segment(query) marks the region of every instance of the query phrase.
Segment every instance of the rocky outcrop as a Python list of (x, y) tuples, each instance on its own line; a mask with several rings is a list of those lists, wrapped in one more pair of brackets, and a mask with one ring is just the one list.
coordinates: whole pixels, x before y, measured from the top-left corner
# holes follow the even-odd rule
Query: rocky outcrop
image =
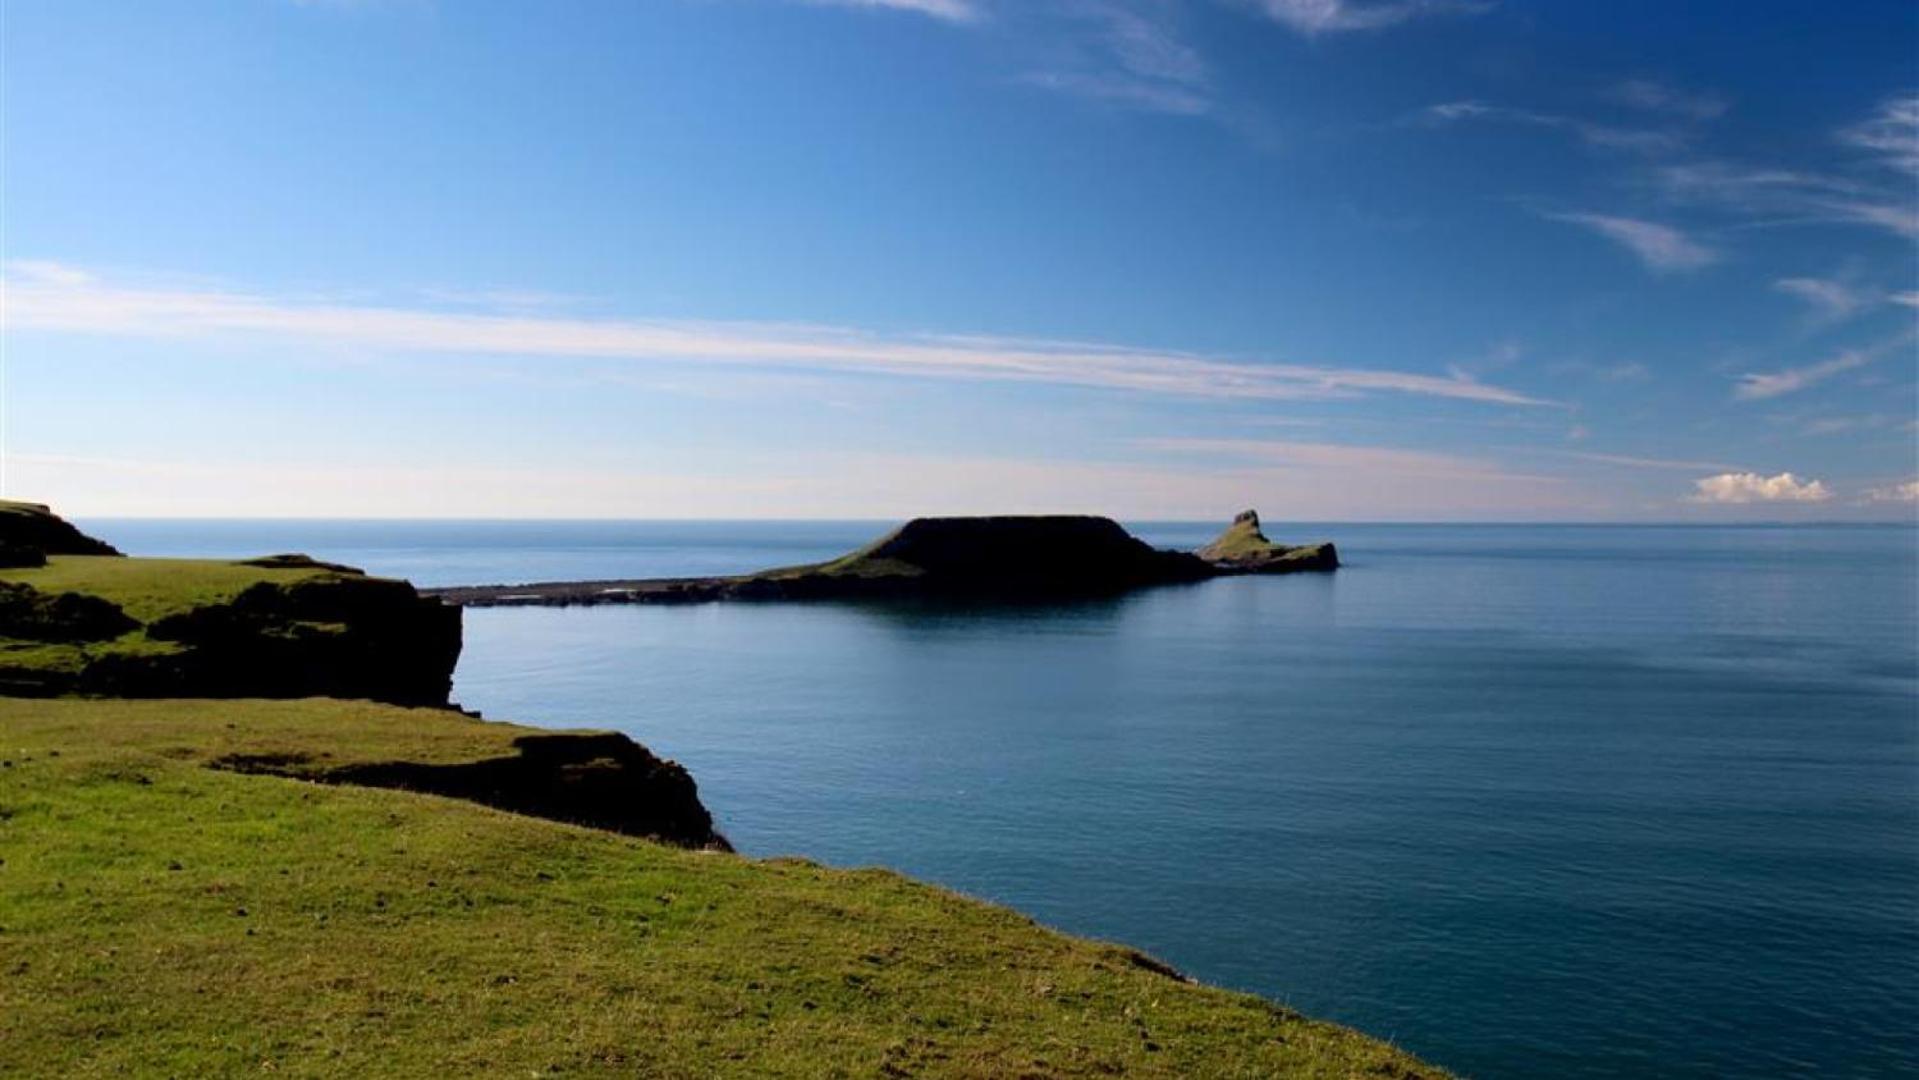
[(1296, 546), (1276, 545), (1263, 534), (1257, 512), (1249, 508), (1236, 516), (1230, 526), (1212, 542), (1194, 553), (1222, 573), (1257, 573), (1264, 574), (1335, 570), (1339, 564), (1336, 548), (1330, 542)]
[(427, 594), (460, 606), (675, 604), (727, 600), (793, 600), (944, 596), (999, 600), (1109, 594), (1145, 586), (1192, 582), (1223, 575), (1336, 569), (1339, 560), (1331, 543), (1293, 547), (1274, 545), (1259, 532), (1257, 514), (1248, 510), (1213, 544), (1197, 553), (1154, 549), (1109, 518), (1087, 516), (919, 517), (849, 555), (832, 561), (732, 577), (538, 583), (525, 585), (452, 587), (428, 590)]
[[(22, 549), (48, 555), (91, 555), (116, 556), (122, 554), (106, 543), (86, 535), (42, 504), (4, 500), (0, 500), (0, 549)], [(42, 562), (6, 562), (7, 566), (39, 566)]]
[(282, 584), (265, 582), (252, 586), (227, 603), (203, 606), (154, 621), (146, 627), (149, 639), (187, 646), (182, 652), (130, 665), (110, 665), (96, 676), (99, 692), (131, 696), (283, 697), (322, 696), (362, 698), (409, 705), (446, 705), (462, 640), (459, 610), (419, 596), (408, 582), (340, 574)]
[(288, 583), (261, 581), (224, 603), (203, 604), (143, 624), (109, 601), (79, 592), (44, 594), (23, 583), (0, 583), (0, 634), (12, 647), (0, 653), (0, 693), (31, 696), (78, 694), (129, 697), (335, 697), (368, 699), (404, 705), (446, 706), (462, 641), (460, 609), (420, 596), (407, 582), (345, 574), (325, 574)]
[(751, 597), (763, 591), (773, 596), (853, 591), (862, 594), (900, 592), (987, 595), (1054, 595), (1116, 592), (1147, 585), (1196, 580), (1208, 576), (1208, 567), (1190, 554), (1154, 549), (1110, 519), (1085, 515), (915, 518), (872, 544), (844, 558), (786, 575), (764, 574), (743, 581), (737, 595)]
[(690, 848), (731, 851), (731, 844), (718, 832), (690, 774), (678, 763), (661, 759), (622, 734), (613, 733), (560, 733), (522, 736), (513, 740), (517, 755), (446, 764), (399, 761), (320, 767), (304, 757), (238, 755), (211, 761), (212, 766), (241, 772), (283, 775), (322, 782), (401, 789), (463, 799), (522, 814), (599, 828)]
[(100, 598), (72, 592), (46, 595), (25, 584), (0, 582), (0, 637), (17, 640), (53, 643), (72, 643), (112, 640), (135, 629), (140, 625), (118, 606)]

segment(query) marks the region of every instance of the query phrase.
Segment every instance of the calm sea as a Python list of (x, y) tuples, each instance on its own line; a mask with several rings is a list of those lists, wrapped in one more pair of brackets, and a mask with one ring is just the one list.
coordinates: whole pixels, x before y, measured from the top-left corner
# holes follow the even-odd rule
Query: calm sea
[[(1919, 531), (1904, 527), (1706, 528), (1311, 525), (1268, 529), (1278, 537), (1337, 540), (1349, 566), (1333, 576), (1222, 580), (1082, 604), (985, 609), (915, 603), (471, 610), (456, 696), (491, 715), (538, 724), (615, 726), (689, 766), (727, 834), (748, 854), (802, 853), (836, 865), (882, 864), (1025, 910), (1059, 928), (1138, 944), (1208, 981), (1249, 989), (1396, 1041), (1437, 1062), (1476, 1076), (1915, 1076), (1919, 1065)], [(86, 522), (133, 553), (237, 555), (296, 549), (435, 584), (714, 573), (793, 563), (845, 551), (878, 531), (872, 524), (137, 522)], [(1164, 545), (1201, 543), (1214, 527), (1140, 524), (1136, 531)]]

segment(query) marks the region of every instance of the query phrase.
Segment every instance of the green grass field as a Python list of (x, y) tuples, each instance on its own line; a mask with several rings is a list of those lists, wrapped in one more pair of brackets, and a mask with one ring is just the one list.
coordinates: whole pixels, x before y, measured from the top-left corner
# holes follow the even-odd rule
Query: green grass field
[(441, 798), (214, 770), (205, 763), (228, 754), (307, 755), (324, 766), (396, 759), (454, 763), (502, 753), (521, 730), (452, 713), (315, 699), (305, 701), (0, 701), (0, 1075), (351, 1075), (978, 1076), (1434, 1076), (1417, 1061), (1348, 1030), (1302, 1019), (1256, 998), (1180, 982), (1127, 949), (1063, 936), (1011, 912), (878, 870), (846, 870), (687, 851)]
[(238, 562), (212, 560), (60, 555), (50, 556), (45, 567), (0, 569), (0, 581), (24, 583), (44, 593), (83, 592), (114, 602), (135, 619), (146, 622), (202, 606), (229, 601), (250, 586), (263, 581), (282, 584), (329, 575), (324, 570), (265, 568)]

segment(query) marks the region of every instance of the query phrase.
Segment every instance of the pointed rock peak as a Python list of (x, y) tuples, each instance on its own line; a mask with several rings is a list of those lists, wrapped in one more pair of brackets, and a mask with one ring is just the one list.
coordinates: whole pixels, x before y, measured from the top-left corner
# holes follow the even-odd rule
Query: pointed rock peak
[(1255, 509), (1247, 509), (1236, 515), (1233, 520), (1234, 525), (1248, 524), (1257, 530), (1260, 524), (1259, 515)]

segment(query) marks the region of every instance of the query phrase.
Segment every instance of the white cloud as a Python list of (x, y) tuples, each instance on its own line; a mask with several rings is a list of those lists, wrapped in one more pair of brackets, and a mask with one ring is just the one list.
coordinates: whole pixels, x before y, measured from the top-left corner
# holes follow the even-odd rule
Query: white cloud
[(1919, 309), (1919, 291), (1907, 291), (1890, 295), (1888, 298), (1889, 302), (1911, 308)]
[(1838, 281), (1810, 278), (1788, 278), (1774, 281), (1775, 290), (1791, 295), (1813, 306), (1829, 318), (1836, 320), (1846, 318), (1872, 303), (1873, 298)]
[(1768, 373), (1748, 373), (1740, 375), (1734, 396), (1741, 400), (1762, 400), (1798, 391), (1841, 373), (1863, 366), (1877, 357), (1871, 353), (1847, 350), (1830, 359), (1804, 367)]
[(1736, 470), (1736, 467), (1722, 463), (1652, 458), (1602, 453), (1561, 451), (1562, 456), (1598, 463), (1632, 468), (1663, 469), (1694, 471), (1708, 469)]
[(1383, 0), (1376, 2), (1361, 0), (1253, 0), (1257, 7), (1276, 21), (1302, 34), (1313, 35), (1324, 33), (1382, 29), (1426, 16), (1452, 14), (1477, 14), (1491, 9), (1493, 4), (1468, 0)]
[(1475, 100), (1461, 100), (1428, 106), (1414, 115), (1414, 119), (1429, 124), (1455, 123), (1470, 120), (1502, 121), (1513, 124), (1571, 132), (1589, 145), (1609, 149), (1653, 154), (1674, 150), (1682, 145), (1682, 140), (1672, 132), (1612, 127), (1565, 116), (1497, 105)]
[(1154, 450), (1211, 455), (1321, 469), (1412, 478), (1474, 478), (1534, 484), (1558, 484), (1564, 481), (1559, 477), (1510, 472), (1494, 461), (1462, 455), (1384, 447), (1278, 440), (1221, 438), (1162, 438), (1145, 440), (1140, 444)]
[(944, 335), (890, 335), (843, 327), (760, 323), (571, 318), (519, 311), (479, 312), (319, 303), (215, 289), (123, 286), (88, 278), (9, 272), (0, 282), (10, 329), (151, 339), (254, 338), (402, 353), (616, 359), (649, 364), (682, 364), (868, 373), (931, 378), (1025, 382), (1213, 398), (1268, 399), (1350, 397), (1385, 392), (1512, 405), (1550, 404), (1514, 391), (1456, 375), (1231, 360), (1195, 354), (1063, 341)]
[(969, 22), (980, 18), (980, 9), (970, 0), (803, 0), (815, 5), (894, 10), (918, 13), (953, 22)]
[(1208, 97), (1189, 88), (1122, 75), (1075, 72), (1042, 72), (1026, 76), (1023, 81), (1031, 85), (1106, 102), (1175, 115), (1200, 115), (1210, 110), (1212, 104)]
[(1919, 478), (1900, 483), (1868, 489), (1865, 493), (1865, 501), (1873, 503), (1919, 503)]
[(1391, 469), (1296, 467), (1255, 461), (1242, 466), (800, 450), (778, 453), (704, 455), (694, 467), (681, 455), (641, 456), (595, 468), (564, 460), (547, 465), (474, 461), (448, 467), (445, 463), (110, 459), (24, 454), (11, 459), (10, 495), (53, 501), (71, 516), (230, 516), (239, 511), (255, 517), (542, 517), (790, 519), (817, 517), (895, 520), (920, 514), (1093, 513), (1135, 520), (1220, 520), (1249, 504), (1309, 520), (1585, 519), (1601, 501), (1590, 494), (1541, 482), (1510, 482), (1495, 474), (1403, 475)]
[(1617, 103), (1648, 111), (1673, 114), (1695, 120), (1709, 120), (1724, 114), (1730, 103), (1718, 94), (1686, 91), (1649, 79), (1632, 79), (1618, 84), (1610, 89), (1606, 96)]
[(1729, 472), (1695, 480), (1696, 493), (1687, 499), (1693, 502), (1723, 504), (1742, 504), (1760, 502), (1823, 502), (1831, 499), (1831, 493), (1820, 480), (1802, 481), (1788, 471), (1769, 477), (1750, 472)]
[(1711, 205), (1753, 218), (1756, 225), (1837, 224), (1868, 226), (1908, 239), (1919, 239), (1919, 201), (1913, 197), (1909, 178), (1919, 174), (1919, 94), (1884, 101), (1869, 119), (1838, 131), (1836, 141), (1865, 154), (1865, 164), (1882, 166), (1903, 174), (1893, 186), (1857, 169), (1843, 176), (1828, 172), (1753, 166), (1710, 160), (1666, 166), (1651, 173), (1652, 183), (1676, 200)]
[(1876, 113), (1865, 121), (1841, 130), (1837, 136), (1842, 143), (1871, 153), (1884, 165), (1910, 174), (1919, 174), (1919, 94), (1908, 94), (1889, 99), (1881, 103)]
[(1553, 219), (1581, 225), (1629, 249), (1650, 269), (1659, 272), (1696, 270), (1717, 261), (1716, 253), (1691, 239), (1678, 229), (1650, 221), (1591, 213), (1549, 214)]
[(1061, 51), (1050, 68), (1025, 76), (1026, 83), (1097, 100), (1163, 113), (1199, 116), (1212, 108), (1207, 65), (1198, 52), (1183, 42), (1162, 19), (1149, 18), (1138, 10), (1105, 0), (1082, 0), (1066, 10), (1076, 21), (1093, 23), (1099, 29), (1095, 40), (1080, 48), (1076, 44)]

